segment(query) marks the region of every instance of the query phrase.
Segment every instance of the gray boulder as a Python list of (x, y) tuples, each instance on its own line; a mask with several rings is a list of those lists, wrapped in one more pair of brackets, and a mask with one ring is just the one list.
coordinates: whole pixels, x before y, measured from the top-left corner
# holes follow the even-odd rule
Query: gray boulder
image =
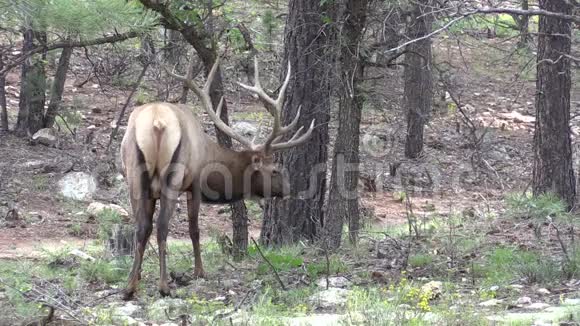
[(62, 195), (66, 198), (77, 200), (86, 200), (90, 199), (97, 189), (97, 184), (95, 178), (89, 174), (82, 172), (72, 172), (66, 174), (58, 183), (61, 195)]
[(38, 131), (32, 136), (32, 140), (43, 145), (51, 147), (56, 145), (57, 141), (57, 138), (55, 130), (51, 128), (43, 128)]

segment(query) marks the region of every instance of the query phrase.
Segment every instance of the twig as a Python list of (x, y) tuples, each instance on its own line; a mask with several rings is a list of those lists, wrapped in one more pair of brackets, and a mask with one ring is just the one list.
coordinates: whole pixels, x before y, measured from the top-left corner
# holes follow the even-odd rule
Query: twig
[[(83, 319), (78, 318), (76, 313), (73, 309), (73, 311), (55, 298), (33, 286), (30, 291), (34, 292), (41, 297), (37, 298), (29, 298), (32, 300), (38, 302), (47, 304), (59, 309), (74, 320), (82, 324), (86, 324), (86, 320), (81, 320)], [(0, 283), (16, 291), (24, 297), (27, 298), (27, 294), (19, 289), (9, 284), (0, 278)], [(46, 301), (48, 300), (53, 302), (51, 303)]]
[(556, 236), (559, 243), (565, 256), (567, 264), (568, 262), (569, 264), (571, 260), (568, 252), (567, 247), (563, 240), (562, 240), (560, 231), (559, 229), (551, 219), (549, 219), (550, 221), (550, 226), (555, 229), (556, 233)]
[(61, 114), (57, 113), (57, 116), (60, 117), (66, 128), (71, 134), (76, 141), (76, 132), (72, 130), (66, 120)]
[(251, 237), (251, 239), (260, 255), (263, 259), (269, 266), (274, 274), (278, 282), (283, 290), (287, 290), (287, 289), (280, 277), (276, 269), (273, 265), (265, 256), (261, 250), (259, 246), (253, 237)]
[(112, 143), (115, 138), (119, 128), (120, 123), (125, 114), (125, 112), (130, 103), (133, 96), (139, 87), (144, 76), (147, 70), (150, 65), (149, 61), (144, 64), (142, 71), (139, 76), (124, 105), (121, 110), (119, 115), (115, 126), (111, 133), (108, 144), (107, 145), (106, 152), (109, 152)]
[(328, 242), (325, 242), (324, 253), (325, 253), (326, 263), (326, 288), (328, 291), (329, 287), (330, 269), (330, 262), (328, 252)]
[(221, 319), (231, 316), (233, 313), (237, 312), (249, 296), (251, 292), (252, 293), (256, 291), (254, 289), (250, 289), (244, 296), (240, 302), (238, 302), (232, 310), (227, 312), (217, 314), (213, 319), (211, 324), (215, 324), (214, 323), (218, 318)]

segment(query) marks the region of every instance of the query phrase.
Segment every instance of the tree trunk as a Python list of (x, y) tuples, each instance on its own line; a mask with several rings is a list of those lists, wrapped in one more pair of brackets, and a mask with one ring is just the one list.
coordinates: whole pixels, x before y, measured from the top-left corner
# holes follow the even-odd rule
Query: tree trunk
[(333, 156), (331, 180), (326, 222), (324, 226), (326, 239), (329, 248), (335, 249), (340, 247), (344, 222), (349, 220), (349, 237), (352, 243), (356, 243), (360, 222), (360, 217), (358, 201), (359, 155), (359, 145), (361, 114), (364, 101), (361, 90), (361, 86), (364, 75), (364, 67), (359, 60), (359, 46), (366, 21), (368, 5), (368, 0), (346, 0), (346, 9), (340, 14), (345, 21), (342, 30), (343, 34), (339, 36), (342, 40), (341, 57), (338, 69), (341, 69), (341, 80), (338, 129)]
[[(9, 127), (7, 109), (6, 93), (5, 89), (6, 83), (6, 74), (0, 74), (0, 131), (8, 131)], [(2, 53), (0, 53), (0, 70), (2, 70), (4, 65)]]
[[(405, 54), (405, 65), (404, 78), (405, 82), (403, 104), (407, 112), (407, 131), (405, 149), (405, 156), (409, 158), (415, 158), (419, 156), (423, 148), (423, 138), (424, 126), (431, 109), (433, 95), (432, 92), (432, 69), (431, 65), (432, 61), (431, 39), (428, 38), (409, 45)], [(413, 17), (410, 21), (407, 33), (409, 39), (415, 39), (426, 36), (431, 32), (433, 19), (430, 11), (432, 6), (430, 0), (421, 0), (416, 4), (412, 13)]]
[(52, 83), (50, 102), (47, 109), (44, 119), (44, 128), (51, 128), (53, 125), (60, 106), (62, 100), (62, 96), (63, 92), (70, 61), (71, 56), (73, 51), (73, 47), (67, 47), (62, 50), (54, 80), (53, 85)]
[(320, 1), (304, 0), (290, 0), (289, 5), (289, 13), (285, 33), (285, 42), (284, 65), (291, 63), (293, 75), (287, 93), (283, 115), (283, 124), (289, 124), (301, 106), (301, 114), (298, 125), (307, 128), (314, 117), (317, 125), (307, 143), (280, 153), (277, 158), (287, 170), (293, 195), (292, 198), (286, 200), (276, 199), (267, 201), (261, 235), (261, 242), (268, 245), (277, 245), (294, 242), (300, 239), (315, 239), (318, 229), (324, 222), (322, 209), (326, 190), (326, 171), (329, 115), (330, 107), (330, 80), (329, 75), (333, 68), (327, 55), (328, 41), (331, 32), (323, 20), (327, 15), (325, 5), (321, 6)]
[[(526, 47), (528, 43), (529, 37), (529, 17), (527, 16), (521, 16), (518, 21), (519, 25), (520, 33), (520, 42), (518, 43), (518, 47)], [(529, 10), (529, 1), (527, 0), (521, 0), (521, 9), (524, 10)]]
[[(31, 88), (29, 78), (29, 71), (32, 65), (32, 57), (27, 57), (23, 62), (21, 66), (21, 80), (19, 102), (19, 108), (16, 126), (15, 125), (15, 130), (18, 135), (23, 136), (27, 134), (28, 116), (29, 111), (28, 107), (29, 95), (29, 89)], [(23, 33), (23, 42), (22, 53), (26, 53), (34, 47), (34, 32), (30, 29), (26, 29)]]
[(32, 135), (44, 127), (44, 111), (46, 95), (46, 76), (44, 60), (37, 60), (32, 66), (28, 74), (29, 77), (28, 84), (31, 88), (27, 91), (26, 95), (30, 96), (28, 102), (28, 115), (27, 130)]
[[(18, 118), (16, 129), (18, 135), (23, 136), (28, 134), (32, 135), (43, 127), (46, 86), (46, 77), (44, 63), (47, 54), (44, 51), (41, 59), (35, 59), (32, 57), (27, 58), (22, 64), (20, 97)], [(23, 52), (28, 51), (34, 47), (34, 38), (36, 37), (41, 43), (46, 44), (46, 33), (42, 32), (35, 32), (30, 29), (24, 31)]]
[[(569, 207), (573, 206), (575, 201), (576, 189), (572, 158), (570, 122), (570, 100), (571, 82), (570, 59), (565, 56), (570, 54), (571, 48), (571, 23), (566, 21), (551, 17), (540, 16), (538, 38), (536, 98), (536, 117), (534, 141), (533, 191), (535, 195), (551, 192), (558, 196), (567, 203)], [(540, 8), (549, 11), (570, 15), (573, 7), (564, 0), (540, 0)]]

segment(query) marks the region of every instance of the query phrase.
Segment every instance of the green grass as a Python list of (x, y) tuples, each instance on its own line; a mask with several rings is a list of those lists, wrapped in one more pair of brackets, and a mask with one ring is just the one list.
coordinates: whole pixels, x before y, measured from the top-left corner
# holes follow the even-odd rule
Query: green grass
[(88, 282), (95, 283), (95, 282), (108, 284), (111, 285), (122, 285), (126, 280), (131, 266), (132, 260), (127, 257), (108, 260), (100, 258), (94, 261), (86, 261), (81, 263), (79, 270), (79, 275)]
[(530, 218), (536, 220), (543, 220), (548, 217), (557, 218), (562, 218), (567, 217), (567, 213), (566, 204), (555, 195), (550, 193), (534, 196), (530, 193), (523, 194), (519, 193), (507, 195), (506, 201), (508, 208), (508, 216), (515, 218), (524, 219)]
[(39, 174), (37, 175), (33, 175), (31, 179), (32, 187), (33, 187), (35, 191), (43, 192), (44, 191), (48, 191), (50, 187), (50, 181), (48, 176), (44, 174)]
[[(296, 246), (292, 246), (290, 247), (285, 247), (273, 249), (261, 248), (262, 251), (267, 260), (279, 271), (287, 271), (302, 266), (304, 260), (301, 256), (302, 247)], [(259, 261), (257, 272), (259, 275), (270, 274), (270, 268), (260, 255), (257, 248), (252, 244), (248, 249), (248, 256)]]
[(425, 267), (433, 263), (433, 256), (426, 254), (416, 254), (409, 257), (409, 261), (408, 262), (410, 266), (416, 268)]
[(348, 268), (344, 261), (339, 257), (335, 255), (329, 256), (328, 263), (325, 258), (318, 258), (317, 261), (307, 263), (306, 268), (309, 275), (311, 279), (315, 279), (321, 275), (326, 275), (327, 271), (331, 276), (343, 272), (347, 272)]
[(477, 270), (482, 273), (485, 278), (485, 283), (491, 285), (503, 285), (517, 280), (524, 279), (529, 283), (550, 284), (562, 279), (563, 275), (560, 268), (560, 264), (550, 257), (542, 256), (537, 253), (529, 251), (525, 251), (513, 248), (506, 247), (493, 250), (486, 258), (483, 264)]

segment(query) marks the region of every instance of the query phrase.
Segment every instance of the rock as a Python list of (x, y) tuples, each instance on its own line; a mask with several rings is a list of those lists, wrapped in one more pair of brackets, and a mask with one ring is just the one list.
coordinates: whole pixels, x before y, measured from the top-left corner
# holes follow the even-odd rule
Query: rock
[(509, 113), (500, 113), (499, 115), (507, 119), (512, 120), (517, 123), (534, 123), (536, 119), (532, 116), (526, 116), (516, 111), (513, 111)]
[(385, 142), (379, 137), (375, 135), (366, 133), (362, 137), (362, 145), (361, 149), (365, 152), (370, 155), (377, 156), (382, 156), (385, 152), (386, 146)]
[(34, 160), (32, 161), (26, 162), (20, 165), (22, 169), (29, 170), (33, 170), (37, 169), (42, 168), (47, 164), (45, 161), (39, 160)]
[(516, 284), (512, 284), (514, 285), (510, 285), (511, 288), (516, 290), (520, 290), (524, 288), (524, 286), (522, 285)]
[(346, 303), (348, 295), (350, 291), (345, 289), (337, 288), (330, 288), (312, 295), (309, 299), (310, 303), (318, 307), (323, 308), (334, 308), (342, 306)]
[[(328, 280), (328, 287), (337, 288), (345, 288), (349, 286), (350, 286), (351, 282), (347, 279), (344, 277), (329, 277)], [(327, 280), (326, 278), (322, 278), (317, 281), (317, 286), (322, 288), (326, 288), (327, 286)]]
[(171, 316), (178, 316), (182, 314), (189, 314), (191, 309), (190, 305), (184, 300), (176, 298), (164, 298), (156, 301), (149, 306), (148, 313), (149, 318), (153, 320), (159, 321), (163, 321), (167, 320), (165, 310)]
[(570, 298), (566, 298), (563, 303), (565, 305), (580, 305), (580, 298), (576, 298), (574, 299)]
[(501, 303), (502, 303), (502, 300), (495, 299), (491, 299), (480, 303), (479, 306), (486, 307), (491, 307), (496, 306)]
[(442, 289), (443, 285), (442, 282), (438, 281), (432, 281), (425, 284), (421, 287), (421, 292), (424, 293), (431, 293), (431, 295), (430, 299), (434, 299), (442, 293)]
[(91, 261), (95, 261), (96, 259), (93, 257), (84, 252), (77, 249), (74, 249), (70, 251), (70, 253), (71, 255), (76, 256), (85, 260)]
[(96, 217), (104, 212), (104, 211), (109, 210), (117, 214), (125, 219), (128, 219), (129, 215), (129, 213), (122, 207), (118, 205), (114, 204), (106, 204), (98, 202), (92, 202), (88, 207), (86, 213), (91, 217)]
[(113, 314), (111, 318), (111, 319), (115, 325), (122, 325), (126, 326), (135, 325), (139, 325), (139, 322), (130, 316), (116, 315)]
[(527, 309), (531, 309), (540, 310), (545, 309), (549, 307), (550, 307), (550, 305), (546, 303), (538, 302), (534, 303), (533, 303), (525, 307)]
[(529, 297), (524, 296), (517, 299), (515, 303), (517, 305), (523, 305), (530, 304), (532, 303), (532, 299)]
[(52, 146), (56, 145), (57, 141), (56, 132), (54, 129), (50, 128), (43, 128), (38, 131), (32, 136), (32, 140), (43, 145), (52, 147)]
[(96, 181), (92, 175), (82, 172), (72, 172), (66, 174), (58, 183), (60, 190), (60, 192), (64, 197), (76, 200), (85, 200), (90, 199), (97, 189)]
[(492, 286), (488, 289), (491, 291), (495, 291), (494, 292), (499, 290), (499, 286)]
[(313, 314), (315, 315), (300, 317), (295, 317), (288, 319), (285, 325), (296, 326), (326, 326), (339, 325), (346, 320), (346, 316), (342, 315), (334, 314)]
[(237, 132), (245, 136), (253, 136), (257, 134), (258, 132), (258, 127), (251, 123), (243, 121), (238, 122), (234, 123), (232, 128)]
[(544, 288), (541, 288), (537, 290), (537, 293), (545, 295), (548, 295), (552, 293), (548, 290)]
[(115, 313), (116, 315), (133, 316), (142, 310), (143, 309), (139, 306), (135, 305), (130, 302), (128, 302), (128, 303), (121, 307), (119, 307), (115, 309)]

